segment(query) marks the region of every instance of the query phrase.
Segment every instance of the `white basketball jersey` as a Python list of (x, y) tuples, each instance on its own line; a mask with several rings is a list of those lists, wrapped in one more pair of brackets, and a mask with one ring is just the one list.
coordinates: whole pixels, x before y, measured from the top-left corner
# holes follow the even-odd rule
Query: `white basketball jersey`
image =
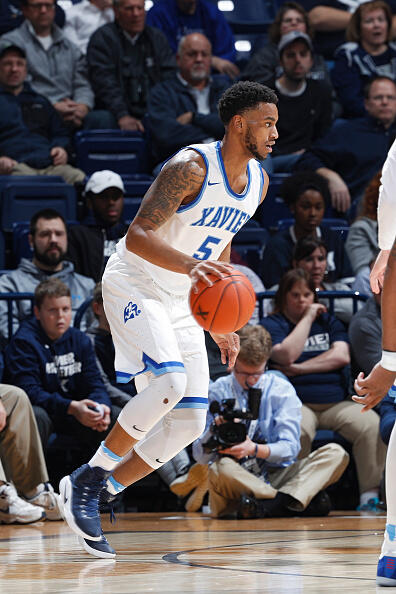
[[(254, 159), (249, 160), (247, 169), (248, 181), (244, 191), (240, 194), (235, 193), (229, 185), (222, 157), (220, 141), (212, 143), (192, 145), (183, 149), (194, 149), (203, 157), (206, 167), (206, 175), (198, 196), (188, 205), (182, 205), (170, 219), (156, 231), (157, 235), (174, 248), (199, 260), (216, 260), (239, 230), (252, 216), (260, 203), (264, 180), (264, 176), (260, 163)], [(170, 293), (183, 294), (189, 291), (191, 284), (190, 278), (184, 274), (173, 272), (153, 264), (126, 249), (125, 237), (117, 244), (117, 252), (120, 257), (144, 270), (158, 284)]]

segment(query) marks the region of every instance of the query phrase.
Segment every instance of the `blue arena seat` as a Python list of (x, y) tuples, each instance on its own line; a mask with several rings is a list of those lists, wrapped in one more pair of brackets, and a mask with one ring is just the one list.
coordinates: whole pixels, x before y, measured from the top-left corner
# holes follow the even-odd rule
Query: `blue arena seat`
[(261, 227), (249, 226), (244, 226), (235, 236), (232, 243), (232, 247), (240, 256), (247, 265), (258, 274), (259, 273), (261, 257), (269, 237), (269, 232), (265, 229)]
[(149, 169), (149, 148), (147, 139), (142, 133), (138, 132), (115, 130), (102, 131), (100, 130), (78, 131), (75, 136), (76, 150), (76, 157), (77, 167), (81, 168), (86, 174), (91, 174), (98, 170), (109, 169), (121, 174), (148, 173)]
[[(349, 228), (349, 224), (346, 220), (339, 218), (322, 218), (321, 226), (327, 227), (333, 230), (338, 232), (341, 239), (346, 240), (348, 234)], [(287, 218), (285, 219), (279, 219), (277, 226), (278, 230), (282, 230), (287, 228), (291, 226), (294, 222), (294, 218)]]
[(259, 220), (262, 226), (268, 229), (276, 229), (279, 219), (290, 218), (290, 211), (280, 195), (280, 189), (283, 182), (290, 174), (284, 173), (279, 173), (270, 175), (270, 181), (266, 197), (262, 204), (258, 208), (255, 218)]
[(16, 184), (12, 181), (3, 187), (1, 205), (1, 228), (5, 231), (12, 231), (13, 223), (29, 220), (35, 212), (46, 207), (53, 208), (61, 213), (65, 219), (72, 220), (76, 220), (76, 194), (73, 186), (63, 183), (41, 183), (37, 184), (21, 183)]
[(274, 21), (276, 9), (274, 0), (233, 0), (234, 7), (232, 11), (224, 11), (223, 13), (234, 33), (238, 34), (251, 33), (261, 33), (265, 32), (269, 25)]

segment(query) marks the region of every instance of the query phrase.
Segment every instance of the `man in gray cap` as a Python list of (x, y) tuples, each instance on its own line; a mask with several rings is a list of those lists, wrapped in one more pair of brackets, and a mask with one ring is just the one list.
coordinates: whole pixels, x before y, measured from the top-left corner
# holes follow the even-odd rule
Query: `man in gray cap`
[(127, 224), (122, 221), (122, 217), (124, 202), (124, 185), (120, 176), (112, 171), (104, 170), (93, 173), (87, 182), (84, 192), (88, 213), (80, 225), (71, 226), (68, 231), (69, 239), (69, 258), (74, 264), (76, 271), (94, 279), (97, 283), (101, 278), (106, 262), (115, 249), (116, 244), (120, 238), (124, 236), (127, 230)]
[(274, 172), (290, 172), (294, 164), (303, 152), (310, 147), (313, 141), (323, 136), (330, 127), (332, 118), (332, 92), (330, 86), (325, 82), (311, 79), (307, 76), (313, 64), (313, 51), (311, 38), (304, 32), (293, 30), (281, 37), (278, 47), (280, 56), (280, 62), (283, 72), (279, 78), (270, 80), (265, 83), (276, 91), (278, 98), (279, 121), (278, 126), (279, 138), (273, 151), (270, 163), (263, 163), (264, 168), (268, 171), (268, 164)]

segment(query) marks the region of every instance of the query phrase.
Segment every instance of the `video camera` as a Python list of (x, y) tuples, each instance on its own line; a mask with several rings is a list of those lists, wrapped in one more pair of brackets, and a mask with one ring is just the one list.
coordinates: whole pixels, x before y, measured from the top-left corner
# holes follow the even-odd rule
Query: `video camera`
[(222, 416), (225, 422), (218, 425), (214, 422), (211, 427), (212, 434), (208, 440), (203, 446), (205, 453), (212, 453), (232, 446), (245, 441), (247, 434), (246, 424), (242, 422), (236, 422), (236, 419), (245, 420), (256, 420), (258, 417), (260, 404), (262, 393), (261, 389), (249, 387), (248, 396), (249, 410), (245, 411), (234, 409), (235, 403), (235, 398), (223, 399), (220, 406), (219, 401), (213, 401), (210, 405), (209, 410), (214, 417)]

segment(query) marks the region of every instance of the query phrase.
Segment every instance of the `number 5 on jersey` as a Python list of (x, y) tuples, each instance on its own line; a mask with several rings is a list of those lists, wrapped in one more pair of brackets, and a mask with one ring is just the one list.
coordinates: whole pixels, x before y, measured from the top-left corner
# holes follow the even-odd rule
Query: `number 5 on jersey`
[(208, 236), (201, 245), (198, 249), (193, 255), (194, 258), (201, 260), (205, 260), (209, 259), (212, 253), (213, 247), (210, 247), (210, 244), (218, 245), (222, 240), (218, 238), (213, 236)]

